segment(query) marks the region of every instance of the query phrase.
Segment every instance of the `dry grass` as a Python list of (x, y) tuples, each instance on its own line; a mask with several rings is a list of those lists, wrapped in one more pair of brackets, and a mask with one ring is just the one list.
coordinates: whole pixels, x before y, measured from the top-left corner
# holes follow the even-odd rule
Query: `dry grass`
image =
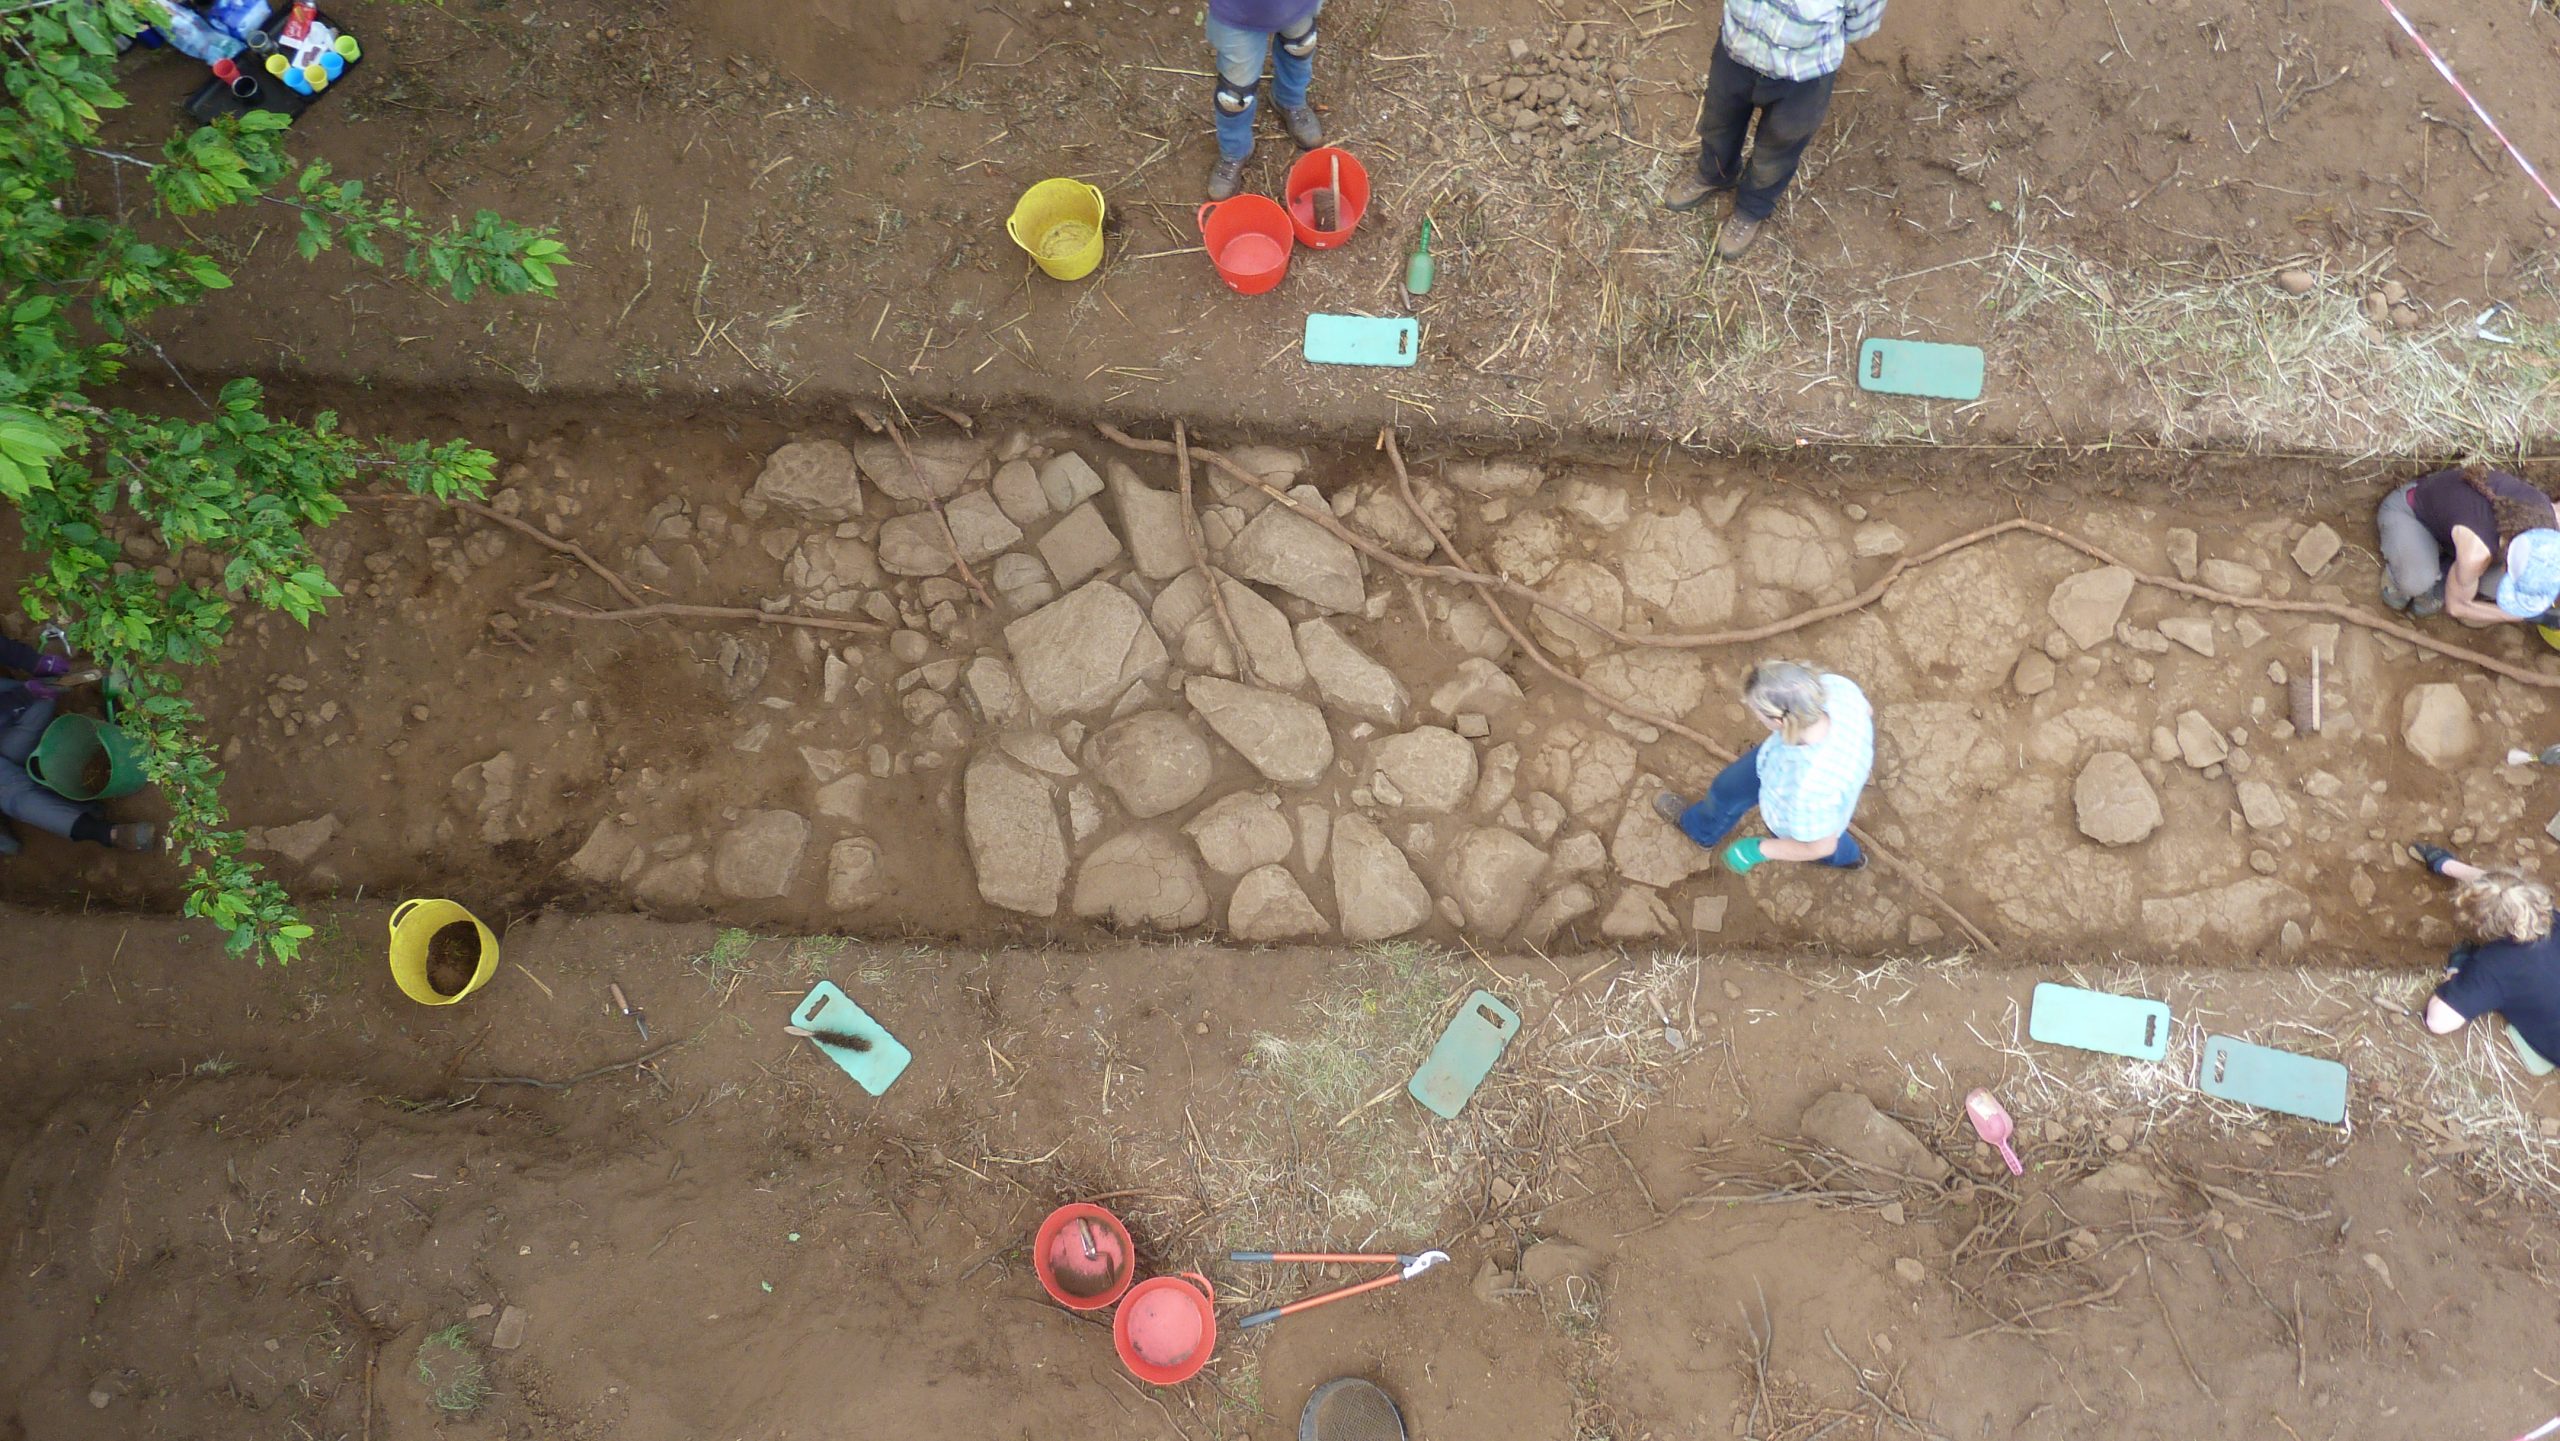
[[(2475, 337), (2476, 308), (2441, 313), (2408, 330), (2376, 330), (2359, 306), (2388, 258), (2379, 256), (2357, 269), (2325, 274), (2308, 294), (2293, 296), (2274, 284), (2270, 269), (2231, 274), (2177, 262), (2134, 273), (2104, 272), (2062, 251), (2018, 243), (2001, 259), (1989, 301), (2003, 327), (2041, 329), (2048, 341), (2081, 342), (2120, 372), (2127, 395), (2148, 397), (2150, 431), (2165, 443), (2230, 442), (2372, 454), (2442, 454), (2474, 447), (2492, 453), (2520, 453), (2560, 428), (2560, 325), (2503, 314), (2490, 328), (2513, 339), (2509, 345)], [(2527, 290), (2553, 295), (2548, 258), (2527, 268)]]
[[(2435, 979), (2431, 974), (2372, 970), (2297, 971), (2284, 983), (2280, 1020), (2245, 1019), (2213, 1008), (2225, 978), (2210, 972), (2148, 972), (2138, 965), (2076, 969), (2068, 979), (2086, 987), (2169, 1000), (2175, 1015), (2169, 1055), (2161, 1062), (2134, 1061), (2027, 1043), (2024, 1013), (2013, 1001), (1998, 1033), (1978, 1037), (2007, 1057), (1997, 1089), (2014, 1111), (2087, 1127), (2132, 1114), (2144, 1130), (2190, 1124), (2224, 1135), (2264, 1132), (2282, 1118), (2206, 1095), (2193, 1085), (2204, 1036), (2222, 1034), (2346, 1063), (2352, 1080), (2345, 1140), (2362, 1124), (2397, 1127), (2445, 1166), (2470, 1178), (2490, 1195), (2546, 1204), (2560, 1201), (2560, 1137), (2546, 1132), (2530, 1101), (2530, 1088), (2551, 1084), (2528, 1075), (2505, 1039), (2503, 1022), (2478, 1023), (2451, 1037), (2427, 1036), (2415, 1017)], [(1906, 1062), (1912, 1087), (1961, 1092), (1939, 1066), (1934, 1080)]]

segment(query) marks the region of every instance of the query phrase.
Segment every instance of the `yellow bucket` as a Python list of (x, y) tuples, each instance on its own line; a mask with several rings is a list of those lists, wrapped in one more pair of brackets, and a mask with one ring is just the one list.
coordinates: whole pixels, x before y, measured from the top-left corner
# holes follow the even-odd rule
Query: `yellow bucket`
[[(453, 1005), (485, 985), (494, 975), (500, 960), (500, 947), (495, 935), (463, 906), (444, 899), (410, 899), (395, 909), (389, 921), (389, 965), (398, 988), (413, 1001), (430, 1006)], [(478, 961), (469, 982), (459, 991), (448, 995), (437, 990), (429, 980), (429, 942), (444, 926), (466, 922), (477, 931)]]
[(1077, 180), (1052, 178), (1033, 185), (1023, 194), (1006, 223), (1007, 234), (1052, 278), (1067, 282), (1084, 278), (1096, 268), (1103, 256), (1104, 197), (1098, 189)]

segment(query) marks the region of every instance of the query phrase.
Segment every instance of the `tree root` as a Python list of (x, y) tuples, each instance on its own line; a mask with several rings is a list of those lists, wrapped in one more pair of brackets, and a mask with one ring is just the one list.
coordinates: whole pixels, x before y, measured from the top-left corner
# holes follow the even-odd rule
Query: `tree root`
[(1185, 425), (1179, 419), (1174, 422), (1174, 445), (1183, 522), (1186, 538), (1195, 566), (1205, 582), (1211, 607), (1232, 655), (1239, 680), (1254, 679), (1249, 659), (1223, 594), (1223, 576), (1210, 566), (1194, 503), (1193, 477)]
[[(1522, 583), (1467, 567), (1412, 563), (1342, 525), (1329, 511), (1299, 503), (1215, 451), (1193, 447), (1193, 455), (1268, 494), (1385, 567), (1407, 576), (1466, 584), (1511, 595), (1629, 647), (1704, 649), (1763, 641), (1871, 606), (1911, 569), (2016, 530), (2035, 533), (2105, 564), (2128, 569), (2137, 582), (2215, 604), (2276, 613), (2323, 616), (2396, 638), (2416, 647), (2539, 689), (2560, 689), (2560, 673), (2536, 672), (2339, 603), (2238, 596), (2173, 577), (2139, 571), (2100, 547), (2047, 524), (2021, 518), (2007, 520), (1961, 535), (1923, 552), (1898, 559), (1883, 576), (1855, 596), (1761, 625), (1737, 630), (1638, 634), (1608, 625), (1570, 605), (1545, 597)], [(1106, 424), (1098, 430), (1113, 442), (1144, 453), (1171, 454), (1170, 443), (1138, 440)]]
[(517, 606), (581, 621), (634, 621), (659, 618), (741, 622), (871, 635), (887, 634), (888, 627), (876, 622), (767, 612), (753, 608), (716, 606), (668, 602), (646, 603), (619, 609), (589, 609), (537, 598), (540, 592), (556, 586), (559, 578), (555, 575), (515, 595)]
[[(1510, 616), (1499, 603), (1488, 597), (1486, 603), (1501, 627), (1539, 669), (1585, 695), (1600, 706), (1689, 741), (1719, 761), (1730, 765), (1737, 757), (1701, 732), (1670, 717), (1656, 715), (1620, 701), (1554, 662)], [(1872, 861), (1909, 885), (1954, 922), (1961, 932), (1986, 952), (1997, 953), (1999, 948), (1992, 938), (1925, 880), (1916, 869), (1899, 860), (1854, 824), (1849, 831), (1869, 851)], [(1474, 568), (1420, 503), (1391, 429), (1383, 433), (1382, 442), (1396, 476), (1402, 500), (1440, 550), (1469, 571)]]

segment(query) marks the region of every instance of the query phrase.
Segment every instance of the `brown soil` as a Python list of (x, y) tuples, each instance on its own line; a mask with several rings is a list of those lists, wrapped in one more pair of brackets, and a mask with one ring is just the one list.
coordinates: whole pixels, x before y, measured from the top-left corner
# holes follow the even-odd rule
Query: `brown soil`
[[(1383, 1028), (1407, 958), (1120, 948), (1078, 957), (759, 946), (740, 985), (708, 986), (685, 962), (711, 945), (710, 928), (538, 917), (511, 930), (507, 971), (466, 1012), (411, 1006), (387, 983), (373, 906), (327, 916), (308, 964), (263, 971), (224, 961), (200, 925), (9, 915), (22, 963), (0, 972), (0, 1237), (18, 1261), (0, 1281), (0, 1433), (53, 1438), (261, 1434), (661, 1438), (832, 1433), (850, 1393), (905, 1435), (1122, 1435), (1134, 1426), (1226, 1441), (1281, 1441), (1315, 1384), (1350, 1373), (1384, 1384), (1418, 1436), (1796, 1436), (1862, 1410), (1836, 1434), (1886, 1437), (1885, 1404), (1941, 1436), (2064, 1437), (2130, 1414), (2161, 1435), (2221, 1435), (2242, 1414), (2308, 1437), (2392, 1434), (2516, 1435), (2557, 1409), (2547, 1205), (2481, 1183), (2514, 1134), (2447, 1135), (2380, 1059), (2421, 1044), (2470, 1069), (2492, 1052), (2418, 1039), (2352, 979), (2157, 973), (2144, 984), (2189, 1017), (2346, 1055), (2358, 1069), (2352, 1131), (2187, 1106), (2147, 1068), (2007, 1040), (2035, 972), (1911, 967), (1859, 973), (1729, 954), (1663, 1003), (1687, 1050), (1649, 1043), (1648, 1103), (1613, 1129), (1521, 1068), (1595, 1054), (1585, 1012), (1546, 1001), (1578, 975), (1587, 1001), (1641, 976), (1620, 957), (1428, 961), (1428, 995), (1492, 985), (1556, 1033), (1524, 1038), (1454, 1129), (1419, 1112), (1395, 1088), (1414, 1051), (1387, 1045), (1344, 1085), (1391, 1097), (1348, 1126), (1289, 1091), (1286, 1057), (1337, 1012)], [(1135, 1230), (1145, 1270), (1210, 1273), (1225, 1321), (1204, 1380), (1152, 1394), (1119, 1378), (1106, 1331), (1042, 1299), (1024, 1246), (1052, 1205), (1104, 1195)], [(1957, 1174), (1941, 1187), (1835, 1172), (1825, 1201), (1772, 1202), (1766, 1188), (1837, 1164), (1796, 1136), (1798, 1114), (1842, 1085), (1900, 1116)], [(914, 1069), (876, 1102), (780, 1028), (812, 974), (837, 978), (917, 1052)], [(1453, 1266), (1244, 1335), (1232, 1318), (1365, 1273), (1227, 1265), (1226, 1248), (1449, 1249)], [(1452, 1159), (1443, 1209), (1381, 1223), (1343, 1163), (1353, 1143)], [(486, 1355), (493, 1394), (469, 1419), (434, 1414), (416, 1381), (419, 1342), (454, 1324)], [(2027, 1177), (2013, 1184), (1963, 1130), (1957, 1096), (1996, 1085), (2019, 1117)], [(609, 978), (649, 1008), (676, 1050), (555, 1092), (486, 1078), (556, 1079), (646, 1053), (604, 1002)], [(1570, 1144), (1510, 1150), (1524, 1111), (1579, 1121)], [(1289, 1179), (1248, 1195), (1221, 1179), (1252, 1156)], [(503, 1308), (526, 1314), (522, 1348), (488, 1349)]]
[(81, 771), (79, 783), (84, 794), (93, 796), (101, 794), (107, 789), (113, 778), (113, 762), (111, 757), (101, 751), (85, 761)]
[[(1062, 810), (1091, 807), (1072, 859), (1124, 834), (1174, 829), (1261, 778), (1213, 737), (1205, 786), (1155, 820), (1128, 815), (1093, 765), (1107, 715), (989, 720), (959, 677), (976, 660), (1020, 664), (1003, 632), (1021, 609), (982, 610), (949, 578), (870, 577), (822, 604), (803, 551), (841, 543), (866, 556), (893, 504), (878, 494), (842, 535), (778, 511), (750, 520), (745, 499), (768, 452), (794, 433), (754, 420), (424, 412), (413, 423), (483, 437), (505, 460), (501, 507), (590, 547), (657, 599), (890, 620), (898, 638), (663, 621), (609, 625), (548, 614), (518, 599), (620, 605), (594, 578), (503, 526), (401, 504), (361, 506), (324, 543), (347, 600), (310, 628), (247, 623), (202, 693), (244, 823), (269, 828), (335, 816), (335, 837), (303, 863), (268, 857), (299, 893), (457, 894), (494, 916), (562, 897), (790, 930), (1101, 939), (1064, 895), (1053, 917), (1031, 920), (988, 906), (964, 835), (960, 782), (970, 760), (1039, 734), (1077, 774), (1054, 784)], [(2547, 693), (2321, 617), (2213, 605), (2137, 587), (2116, 632), (2084, 650), (2062, 636), (2048, 609), (2057, 585), (2093, 562), (2041, 537), (2015, 534), (1913, 568), (1881, 603), (1756, 645), (1564, 654), (1569, 668), (1737, 747), (1753, 738), (1731, 696), (1747, 664), (1768, 652), (1804, 656), (1859, 679), (1877, 705), (1883, 737), (1864, 824), (2014, 956), (2215, 954), (2234, 963), (2299, 955), (2430, 965), (2448, 939), (2439, 894), (2399, 852), (2402, 840), (2439, 837), (2478, 856), (2538, 865), (2550, 851), (2543, 772), (2496, 765), (2506, 748), (2546, 743)], [(2373, 605), (2370, 500), (2390, 470), (2283, 463), (1923, 459), (1882, 469), (1851, 452), (1690, 464), (1585, 451), (1550, 458), (1532, 492), (1493, 498), (1446, 485), (1455, 455), (1417, 448), (1420, 482), (1450, 506), (1462, 549), (1540, 584), (1565, 568), (1640, 581), (1649, 526), (1696, 521), (1688, 546), (1733, 626), (1790, 616), (1879, 580), (1897, 556), (1855, 552), (1894, 530), (1906, 557), (2020, 512), (2096, 542), (2141, 571), (2176, 576), (2172, 531), (2194, 530), (2207, 577), (2241, 573), (2274, 601)], [(1824, 946), (1867, 956), (1944, 947), (1953, 922), (1895, 873), (1649, 876), (1625, 849), (1658, 787), (1697, 794), (1714, 767), (1693, 745), (1610, 720), (1496, 636), (1487, 652), (1525, 698), (1486, 717), (1482, 765), (1518, 756), (1514, 795), (1444, 813), (1371, 794), (1384, 727), (1335, 711), (1336, 767), (1283, 804), (1375, 814), (1438, 895), (1451, 849), (1473, 825), (1509, 824), (1562, 860), (1538, 894), (1583, 884), (1596, 903), (1562, 930), (1589, 943), (1636, 885), (1655, 891), (1678, 935), (1723, 897), (1719, 944)], [(1401, 677), (1416, 726), (1459, 723), (1431, 706), (1476, 644), (1456, 586), (1401, 582), (1371, 566), (1372, 613), (1336, 617), (1338, 630)], [(176, 880), (158, 864), (39, 844), (0, 877), (17, 897), (169, 904)], [(2107, 750), (2135, 756), (2161, 806), (2160, 829), (2135, 844), (2100, 845), (2080, 833), (2075, 782)], [(1307, 449), (1301, 474), (1366, 527), (1401, 514), (1373, 451)], [(979, 441), (1071, 450), (1170, 491), (1172, 466), (1068, 426), (987, 418)], [(770, 812), (806, 822), (775, 889), (734, 885), (716, 863), (733, 833)], [(2418, 686), (2457, 686), (2474, 738), (2440, 768), (2401, 741)], [(2280, 739), (2289, 689), (2320, 646), (2334, 717), (2318, 736)], [(2529, 668), (2549, 659), (2522, 627), (2472, 633), (2438, 620), (2428, 632)], [(2234, 758), (2199, 770), (2176, 753), (2177, 727), (2192, 711)], [(2329, 524), (2346, 548), (2312, 577), (2291, 555), (2312, 522)], [(1289, 866), (1319, 910), (1330, 913), (1328, 865), (1299, 852)], [(1440, 916), (1418, 934), (1498, 946), (1507, 934)], [(869, 880), (833, 893), (843, 846), (869, 845)], [(1209, 874), (1205, 929), (1227, 925), (1230, 882)], [(1629, 626), (1684, 628), (1630, 591)], [(1176, 663), (1156, 704), (1188, 718)], [(1294, 621), (1317, 613), (1274, 587), (1256, 586)], [(1123, 557), (1103, 575), (1152, 597)], [(1225, 489), (1214, 472), (1198, 482), (1212, 511)], [(1011, 548), (1037, 556), (1045, 520)]]
[[(898, 392), (979, 405), (1026, 399), (1068, 413), (1113, 406), (1278, 429), (1416, 419), (1477, 433), (1626, 429), (1668, 441), (1894, 434), (2094, 441), (2165, 432), (2247, 442), (2246, 423), (2180, 413), (2014, 301), (2022, 245), (2103, 296), (2107, 272), (2244, 276), (2305, 262), (2347, 297), (2395, 277), (2430, 324), (2496, 298), (2547, 311), (2553, 214), (2380, 11), (2365, 0), (2307, 0), (2280, 7), (1977, 3), (1899, 10), (1849, 58), (1829, 120), (1770, 240), (1740, 268), (1709, 263), (1716, 215), (1668, 217), (1652, 198), (1683, 162), (1716, 23), (1712, 7), (1627, 11), (1474, 0), (1438, 8), (1333, 0), (1316, 90), (1332, 134), (1367, 161), (1377, 197), (1348, 249), (1301, 257), (1276, 297), (1229, 295), (1191, 247), (1211, 149), (1198, 6), (956, 6), (816, 0), (713, 6), (561, 0), (534, 23), (509, 12), (360, 4), (367, 71), (296, 131), (298, 145), (424, 210), (557, 218), (577, 258), (556, 305), (458, 309), (334, 258), (308, 268), (244, 214), (224, 231), (262, 324), (207, 307), (160, 337), (188, 368), (375, 386), (478, 382), (500, 371), (534, 392), (782, 398), (817, 415)], [(2429, 25), (2434, 41), (2546, 171), (2560, 163), (2560, 21), (2545, 7), (2512, 4)], [(1441, 283), (1424, 307), (1424, 366), (1386, 379), (1286, 359), (1307, 312), (1395, 309), (1403, 256), (1426, 213), (1437, 221)], [(1517, 71), (1509, 46), (1552, 52), (1575, 20), (1625, 76), (1591, 107), (1591, 145), (1512, 141), (1480, 83)], [(1099, 183), (1112, 206), (1111, 259), (1089, 284), (1037, 280), (1001, 222), (1027, 184), (1058, 174)], [(1858, 393), (1840, 372), (1867, 333), (1988, 344), (1993, 382), (1981, 406), (1928, 408)], [(175, 59), (137, 71), (139, 143), (159, 143), (164, 99), (198, 78)], [(1290, 147), (1267, 132), (1248, 183), (1275, 192)], [(2356, 450), (2392, 440), (2305, 433), (2300, 444)]]
[(426, 947), (428, 984), (440, 995), (456, 995), (468, 987), (479, 966), (482, 950), (477, 924), (466, 921), (448, 923), (431, 934)]

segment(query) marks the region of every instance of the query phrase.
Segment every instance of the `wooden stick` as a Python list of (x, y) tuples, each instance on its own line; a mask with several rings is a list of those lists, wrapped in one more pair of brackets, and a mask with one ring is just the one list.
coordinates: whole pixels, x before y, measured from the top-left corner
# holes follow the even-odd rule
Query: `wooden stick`
[(547, 1089), (565, 1089), (583, 1081), (643, 1065), (689, 1042), (691, 1037), (667, 1042), (631, 1059), (593, 1068), (556, 1081), (529, 1077), (497, 1076), (468, 1076), (459, 1078), (463, 1083), (477, 1085), (524, 1085)]
[(991, 594), (979, 580), (963, 556), (943, 504), (924, 474), (899, 426), (883, 418), (882, 425), (905, 459), (919, 491), (923, 496), (939, 523), (954, 562), (962, 579), (987, 610), (994, 611), (996, 606)]
[[(1489, 598), (1486, 603), (1500, 625), (1536, 666), (1608, 709), (1689, 741), (1722, 763), (1731, 764), (1737, 757), (1702, 733), (1674, 719), (1650, 713), (1620, 701), (1580, 677), (1561, 668), (1513, 621), (1503, 607)], [(1917, 873), (1853, 824), (1849, 831), (1869, 852), (1873, 861), (1905, 882), (1956, 923), (1959, 929), (1987, 952), (1997, 953), (1999, 948), (1988, 935)], [(1404, 502), (1439, 548), (1464, 566), (1472, 567), (1418, 501), (1393, 431), (1384, 432), (1384, 446), (1396, 476)]]
[(1187, 541), (1198, 572), (1203, 578), (1215, 616), (1233, 658), (1238, 680), (1253, 680), (1250, 662), (1223, 595), (1223, 577), (1210, 566), (1194, 504), (1193, 477), (1185, 426), (1178, 418), (1174, 424), (1174, 446), (1183, 523)]

